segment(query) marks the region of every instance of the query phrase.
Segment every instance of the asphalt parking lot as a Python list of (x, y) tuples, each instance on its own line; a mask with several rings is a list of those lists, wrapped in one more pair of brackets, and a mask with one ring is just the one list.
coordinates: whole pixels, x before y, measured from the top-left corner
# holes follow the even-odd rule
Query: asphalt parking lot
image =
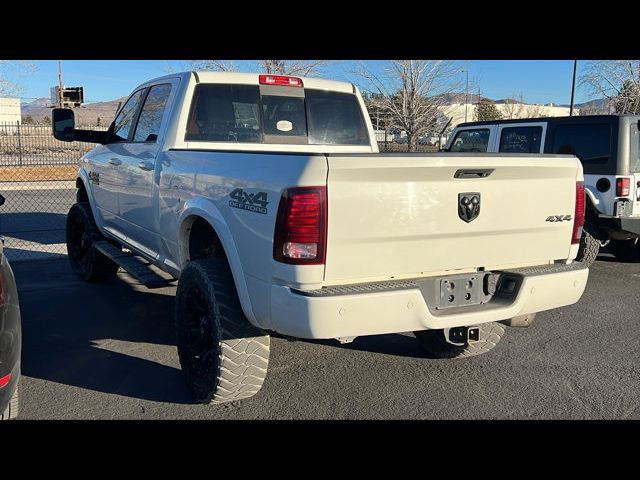
[(86, 284), (76, 279), (65, 259), (17, 262), (13, 265), (19, 287), (24, 333), (21, 390), (21, 418), (26, 419), (634, 419), (640, 418), (640, 366), (638, 314), (639, 307), (640, 265), (618, 263), (605, 253), (592, 268), (587, 289), (579, 304), (538, 315), (536, 325), (527, 329), (510, 328), (502, 342), (487, 355), (461, 360), (437, 360), (426, 357), (410, 334), (357, 338), (350, 346), (331, 341), (290, 341), (274, 338), (269, 373), (263, 389), (255, 397), (236, 404), (217, 406), (193, 404), (180, 372), (171, 323), (175, 287), (149, 291), (123, 273), (107, 284)]

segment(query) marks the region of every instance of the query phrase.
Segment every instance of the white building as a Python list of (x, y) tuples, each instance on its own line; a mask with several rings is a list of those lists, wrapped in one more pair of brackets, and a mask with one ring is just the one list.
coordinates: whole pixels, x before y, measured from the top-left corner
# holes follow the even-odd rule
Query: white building
[(14, 123), (18, 122), (21, 123), (21, 107), (19, 98), (14, 98), (0, 97), (0, 123)]
[[(511, 119), (541, 117), (550, 117), (569, 116), (570, 108), (557, 106), (553, 104), (544, 105), (515, 103), (511, 104), (494, 104), (504, 119)], [(468, 104), (460, 103), (440, 107), (441, 111), (448, 117), (453, 117), (450, 127), (453, 128), (459, 124), (465, 122), (465, 108), (466, 110), (466, 122), (476, 121), (475, 113), (476, 105), (469, 103)], [(579, 109), (574, 109), (574, 115), (579, 115)]]

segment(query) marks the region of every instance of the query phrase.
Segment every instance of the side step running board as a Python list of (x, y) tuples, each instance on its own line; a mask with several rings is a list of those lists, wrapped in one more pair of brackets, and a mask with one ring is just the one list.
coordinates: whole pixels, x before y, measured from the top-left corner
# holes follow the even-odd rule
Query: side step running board
[(170, 281), (165, 279), (153, 271), (147, 263), (139, 257), (137, 257), (130, 253), (126, 253), (108, 241), (103, 240), (94, 243), (95, 248), (107, 257), (116, 263), (146, 287), (152, 289), (166, 287), (171, 285)]

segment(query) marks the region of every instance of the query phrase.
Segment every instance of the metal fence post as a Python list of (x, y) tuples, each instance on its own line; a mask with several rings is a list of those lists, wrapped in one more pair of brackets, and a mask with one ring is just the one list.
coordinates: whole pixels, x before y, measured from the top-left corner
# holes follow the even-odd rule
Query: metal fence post
[(18, 147), (19, 161), (19, 166), (22, 166), (22, 149), (20, 131), (20, 122), (16, 120), (17, 136)]

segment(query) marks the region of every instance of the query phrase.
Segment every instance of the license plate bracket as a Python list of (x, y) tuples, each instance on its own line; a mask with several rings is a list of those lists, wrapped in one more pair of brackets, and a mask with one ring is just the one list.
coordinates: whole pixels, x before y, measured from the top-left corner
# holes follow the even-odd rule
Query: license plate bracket
[(455, 307), (477, 305), (481, 303), (483, 294), (483, 276), (476, 274), (471, 275), (440, 278), (438, 283), (439, 293), (436, 297), (437, 301), (436, 309), (443, 309)]

